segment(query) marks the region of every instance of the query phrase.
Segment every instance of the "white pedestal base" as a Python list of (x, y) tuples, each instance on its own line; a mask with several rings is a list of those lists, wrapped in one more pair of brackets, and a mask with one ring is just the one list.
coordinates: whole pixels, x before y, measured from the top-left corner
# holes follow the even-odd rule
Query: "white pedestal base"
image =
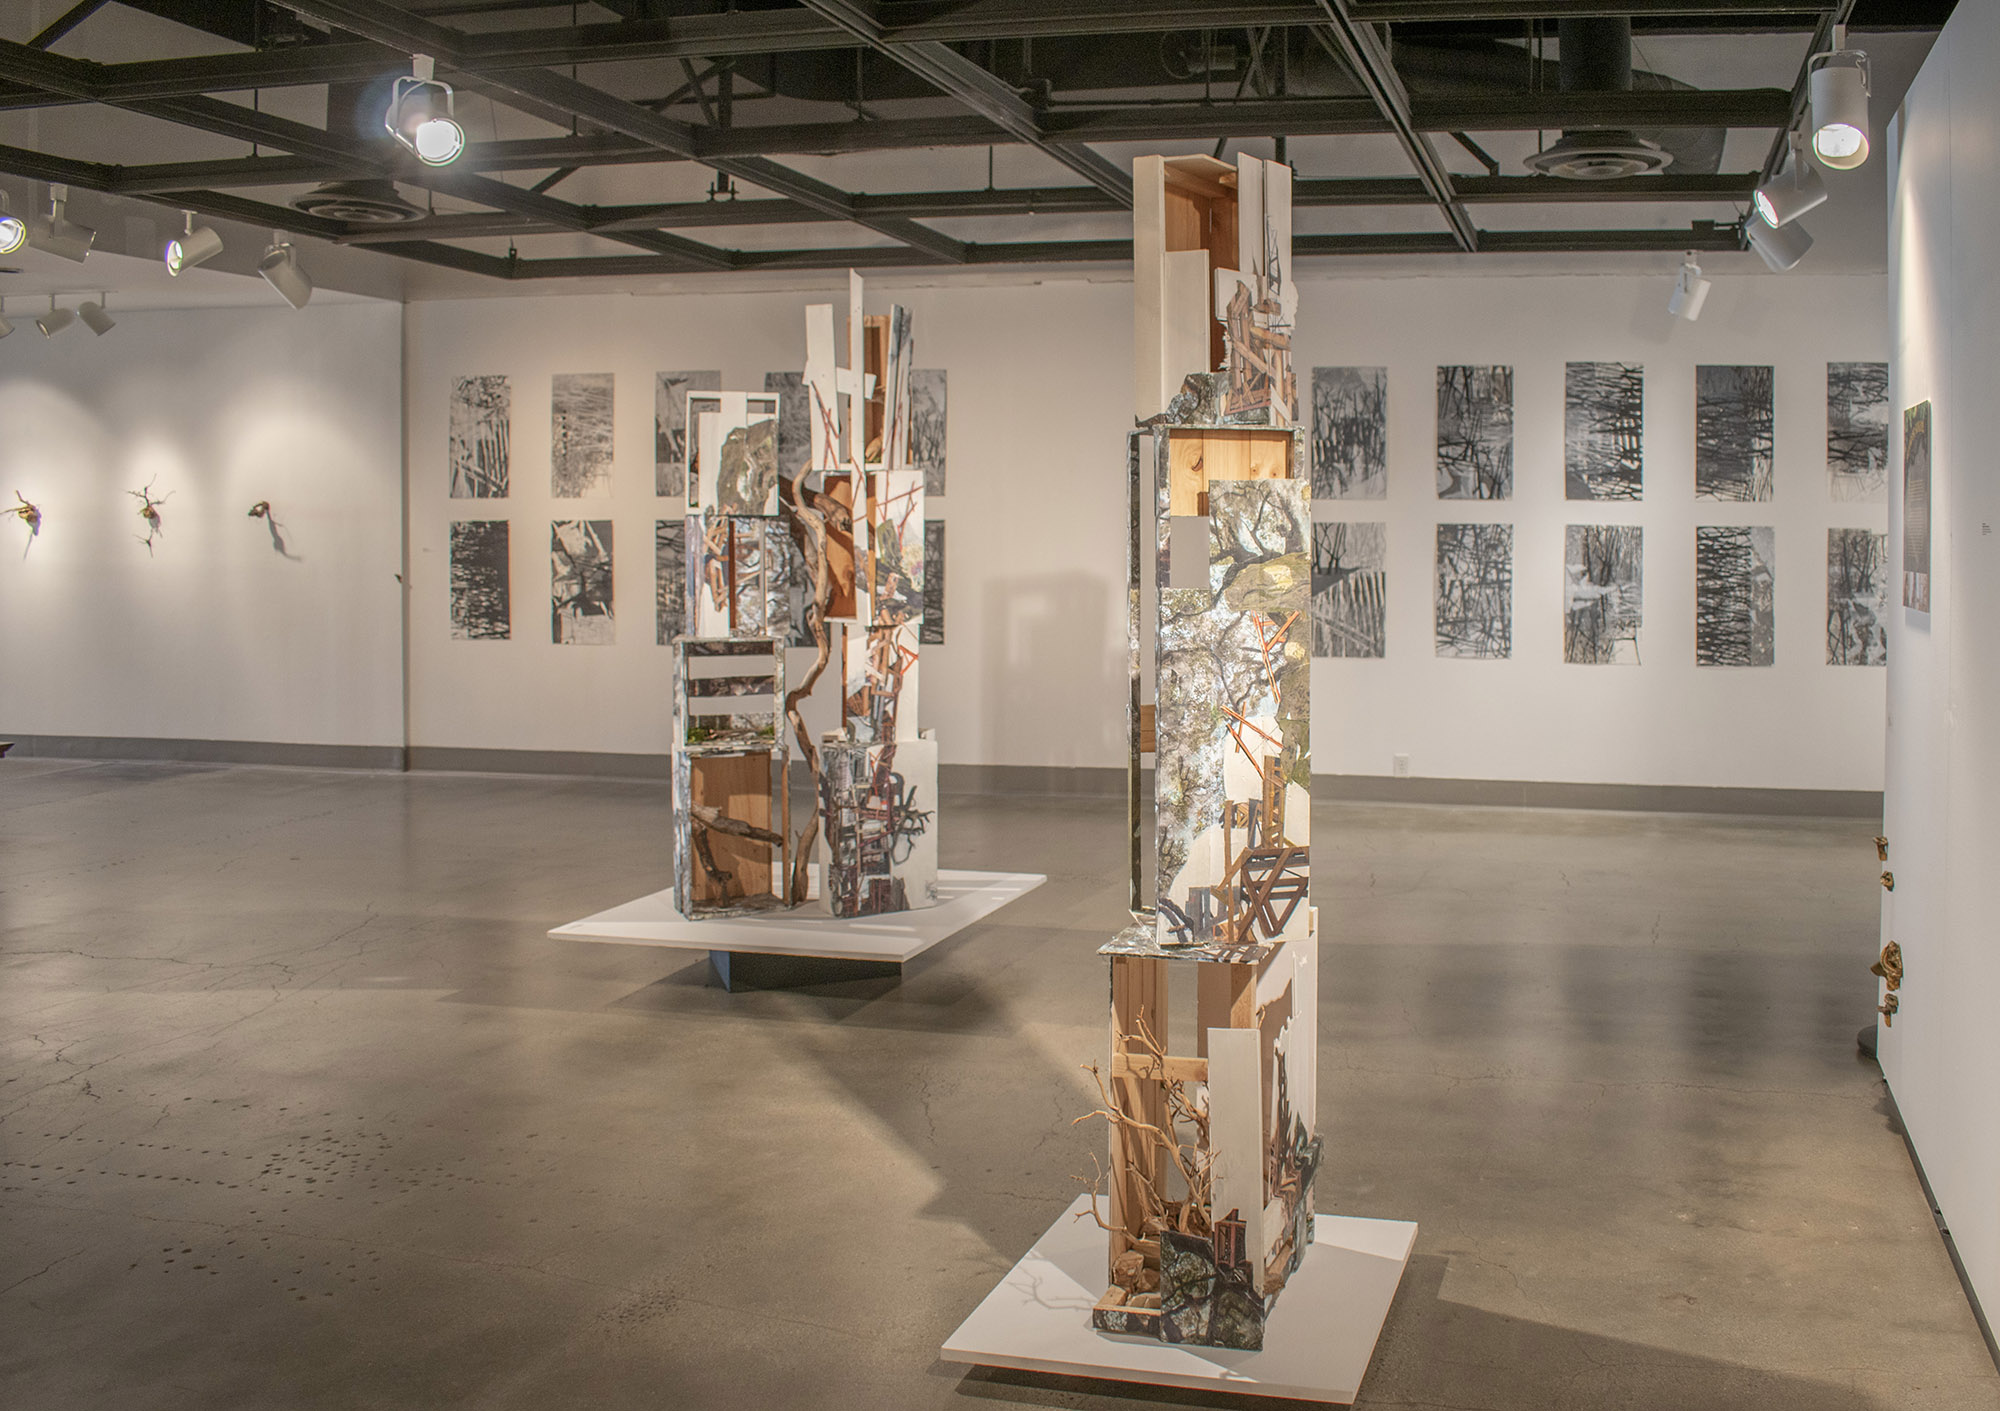
[(903, 963), (1046, 882), (1046, 875), (944, 870), (938, 873), (939, 904), (921, 910), (842, 920), (810, 909), (689, 920), (677, 911), (672, 887), (552, 930), (547, 935), (556, 940), (604, 942), (708, 951)]
[(940, 1354), (947, 1361), (1124, 1381), (1348, 1404), (1356, 1398), (1396, 1289), (1412, 1252), (1417, 1226), (1410, 1222), (1317, 1215), (1314, 1244), (1276, 1302), (1260, 1352), (1166, 1344), (1153, 1339), (1102, 1334), (1091, 1327), (1090, 1311), (1106, 1287), (1106, 1234), (1088, 1217), (1088, 1197), (1080, 1197), (945, 1343)]

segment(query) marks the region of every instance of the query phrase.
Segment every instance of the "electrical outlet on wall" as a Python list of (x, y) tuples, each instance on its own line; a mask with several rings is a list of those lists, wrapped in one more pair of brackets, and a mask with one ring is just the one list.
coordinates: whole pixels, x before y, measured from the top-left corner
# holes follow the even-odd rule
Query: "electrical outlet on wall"
[(1409, 754), (1397, 753), (1392, 756), (1392, 772), (1394, 778), (1409, 778), (1411, 771)]

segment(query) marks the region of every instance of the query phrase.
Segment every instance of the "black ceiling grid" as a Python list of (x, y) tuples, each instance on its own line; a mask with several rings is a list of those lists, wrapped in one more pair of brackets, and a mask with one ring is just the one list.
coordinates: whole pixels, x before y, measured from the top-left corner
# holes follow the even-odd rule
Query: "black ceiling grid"
[[(1824, 33), (1836, 20), (1931, 29), (1950, 14), (1949, 0), (1891, 6), (1844, 0), (1620, 0), (1369, 0), (598, 0), (583, 8), (610, 21), (535, 27), (568, 6), (343, 0), (131, 0), (78, 8), (28, 43), (0, 42), (0, 111), (101, 103), (254, 145), (254, 156), (113, 164), (0, 146), (0, 171), (267, 226), (501, 279), (759, 270), (1115, 262), (1130, 259), (1129, 239), (960, 240), (929, 221), (1000, 216), (1060, 218), (1129, 209), (1130, 175), (1095, 146), (1378, 133), (1394, 137), (1410, 166), (1405, 177), (1297, 177), (1295, 206), (1415, 208), (1428, 214), (1407, 232), (1297, 236), (1297, 255), (1738, 249), (1738, 226), (1704, 219), (1665, 229), (1485, 230), (1474, 217), (1488, 204), (1745, 203), (1761, 174), (1690, 170), (1603, 181), (1450, 172), (1436, 142), (1449, 133), (1614, 128), (1653, 132), (1784, 131), (1802, 89), (1700, 90), (1669, 84), (1613, 93), (1564, 92), (1535, 73), (1517, 42), (1534, 23), (1618, 13), (1640, 34)], [(325, 84), (353, 88), (407, 72), (411, 53), (429, 53), (453, 86), (571, 130), (546, 137), (475, 142), (452, 167), (426, 168), (389, 143), (253, 111), (250, 91)], [(843, 191), (787, 161), (805, 155), (1001, 145), (1035, 149), (1078, 181), (1034, 188), (888, 192)], [(230, 52), (107, 65), (54, 52), (87, 25), (114, 22), (119, 8), (147, 10), (240, 46)], [(597, 206), (549, 193), (576, 169), (667, 162), (698, 163), (738, 199)], [(454, 207), (391, 225), (325, 218), (259, 196), (270, 189), (355, 181), (399, 184), (441, 195)], [(831, 223), (852, 227), (860, 245), (736, 250), (697, 237), (702, 230)], [(462, 242), (582, 233), (629, 249), (563, 258), (497, 256)], [(1282, 53), (1320, 65), (1318, 82), (1274, 89), (1260, 60), (1273, 36)], [(625, 87), (656, 68), (662, 100), (622, 97), (591, 71), (612, 63)], [(1440, 81), (1438, 64), (1469, 53), (1483, 69), (1477, 82)], [(788, 121), (740, 121), (781, 94)], [(524, 27), (480, 31), (452, 21), (496, 16)], [(507, 173), (557, 174), (534, 190)]]

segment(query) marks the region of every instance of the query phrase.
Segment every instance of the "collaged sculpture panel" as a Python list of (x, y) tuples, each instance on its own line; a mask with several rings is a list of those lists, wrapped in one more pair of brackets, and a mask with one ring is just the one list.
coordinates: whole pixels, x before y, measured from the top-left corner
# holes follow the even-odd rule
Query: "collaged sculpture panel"
[[(1108, 1288), (1090, 1315), (1100, 1332), (1206, 1346), (1259, 1350), (1271, 1307), (1313, 1243), (1313, 1183), (1323, 1150), (1316, 1123), (1318, 928), (1309, 897), (1311, 751), (1309, 709), (1312, 555), (1309, 473), (1290, 358), (1296, 292), (1290, 278), (1290, 170), (1245, 155), (1234, 169), (1206, 158), (1142, 158), (1136, 162), (1137, 428), (1131, 436), (1128, 595), (1132, 923), (1102, 948), (1110, 966), (1111, 1054), (1108, 1069), (1092, 1068), (1111, 1135), (1110, 1164), (1093, 1186), (1092, 1212), (1108, 1233)], [(1170, 981), (1194, 987), (1194, 1034), (1177, 1037), (1168, 1026)], [(1153, 754), (1157, 810), (1149, 825), (1141, 816), (1141, 769)]]
[[(806, 361), (800, 375), (769, 379), (778, 392), (687, 391), (684, 429), (686, 636), (676, 656), (677, 893), (688, 916), (803, 905), (809, 897), (808, 861), (817, 853), (822, 865), (821, 904), (837, 918), (934, 906), (937, 899), (937, 744), (917, 723), (918, 657), (925, 612), (925, 477), (910, 461), (913, 320), (900, 306), (883, 317), (865, 314), (862, 281), (850, 274), (845, 367), (836, 362), (834, 308), (820, 304), (806, 310)], [(787, 726), (813, 782), (818, 807), (793, 835), (784, 776)], [(831, 666), (840, 692), (842, 728), (813, 741), (799, 708)], [(701, 662), (748, 646), (777, 657), (776, 675), (737, 673), (734, 687), (712, 685)], [(815, 651), (813, 666), (787, 692), (782, 659), (788, 641)], [(754, 754), (768, 766), (768, 798), (752, 788)], [(721, 861), (752, 844), (766, 848), (732, 870)], [(772, 869), (767, 889), (742, 880), (766, 864)], [(734, 700), (738, 690), (756, 699), (755, 709)], [(718, 763), (726, 739), (735, 765)]]

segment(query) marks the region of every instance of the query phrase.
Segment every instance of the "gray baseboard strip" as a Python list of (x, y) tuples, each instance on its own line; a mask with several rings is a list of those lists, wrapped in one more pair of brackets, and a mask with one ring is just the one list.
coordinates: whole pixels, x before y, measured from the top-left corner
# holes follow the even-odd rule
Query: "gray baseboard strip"
[(1879, 819), (1882, 814), (1882, 793), (1867, 791), (1575, 783), (1315, 774), (1314, 797), (1346, 801), (1658, 812), (1837, 817)]
[[(12, 739), (18, 757), (143, 760), (661, 780), (672, 777), (668, 755), (415, 746), (408, 748), (152, 738), (8, 735), (0, 730), (0, 740)], [(1320, 774), (1314, 777), (1315, 798), (1334, 801), (1880, 819), (1883, 799), (1878, 791), (1857, 791), (1573, 783)], [(944, 794), (1115, 799), (1124, 797), (1126, 782), (1123, 768), (942, 764), (939, 788)], [(804, 783), (803, 764), (793, 761), (794, 784)], [(1150, 797), (1151, 778), (1148, 770), (1141, 790)]]
[(135, 737), (56, 736), (0, 733), (0, 741), (12, 741), (10, 757), (269, 765), (296, 767), (381, 770), (402, 770), (406, 753), (401, 747)]
[(469, 772), (667, 780), (672, 776), (671, 758), (667, 753), (653, 754), (465, 748), (430, 746), (410, 746), (408, 753), (410, 771)]

